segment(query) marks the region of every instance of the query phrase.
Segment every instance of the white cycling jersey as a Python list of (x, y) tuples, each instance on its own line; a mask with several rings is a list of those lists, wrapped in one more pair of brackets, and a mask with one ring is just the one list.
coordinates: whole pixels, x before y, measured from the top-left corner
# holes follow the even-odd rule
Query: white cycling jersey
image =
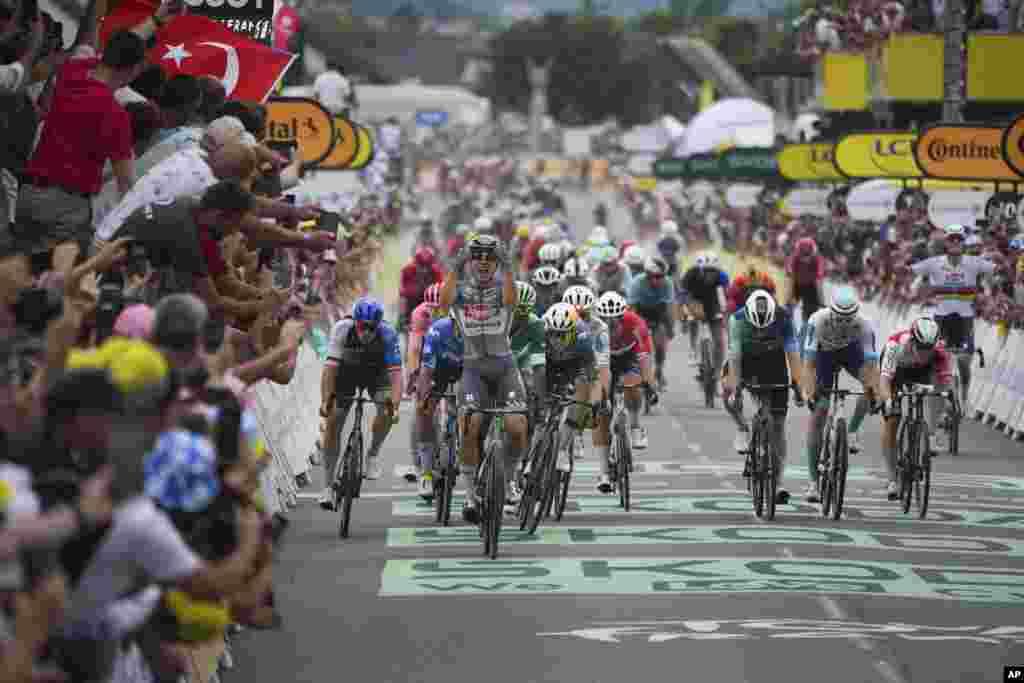
[(848, 317), (836, 315), (826, 308), (818, 310), (808, 319), (805, 335), (805, 350), (812, 355), (821, 352), (834, 352), (845, 348), (860, 339), (866, 355), (875, 353), (875, 334), (868, 320), (861, 314)]
[(924, 260), (911, 266), (912, 271), (917, 275), (926, 276), (928, 285), (937, 290), (937, 304), (934, 315), (941, 316), (955, 314), (972, 319), (975, 315), (974, 302), (977, 295), (979, 278), (984, 275), (991, 275), (995, 270), (995, 264), (984, 258), (966, 255), (961, 257), (959, 266), (953, 266), (945, 254)]

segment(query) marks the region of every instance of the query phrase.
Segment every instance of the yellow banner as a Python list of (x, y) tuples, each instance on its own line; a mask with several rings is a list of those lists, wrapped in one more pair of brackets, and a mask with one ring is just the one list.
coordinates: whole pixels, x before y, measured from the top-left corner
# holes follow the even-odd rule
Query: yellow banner
[(651, 192), (655, 190), (657, 185), (657, 179), (653, 177), (638, 177), (634, 176), (632, 179), (632, 186), (634, 190), (644, 192)]
[(893, 132), (879, 131), (850, 134), (841, 138), (835, 147), (834, 162), (836, 169), (848, 178), (919, 178), (923, 174), (914, 157), (914, 142), (917, 134), (910, 132)]
[(828, 52), (823, 59), (824, 93), (824, 108), (828, 111), (863, 111), (869, 107), (869, 68), (865, 54), (837, 53)]
[(1019, 75), (1017, 71), (1021, 66), (1021, 59), (1024, 54), (1024, 34), (991, 34), (970, 32), (967, 38), (967, 96), (970, 100), (981, 101), (1011, 102), (1024, 100), (1024, 94), (1019, 85)]
[(834, 145), (830, 143), (803, 143), (786, 145), (777, 156), (779, 171), (782, 176), (792, 181), (840, 181), (845, 178), (837, 170), (833, 162), (834, 152)]
[(1015, 173), (1024, 175), (1024, 115), (1021, 115), (1010, 124), (1003, 134), (1001, 142), (1002, 158)]
[(995, 180), (1021, 180), (1003, 159), (1001, 145), (1004, 130), (1000, 128), (945, 124), (927, 128), (915, 142), (914, 152), (918, 165), (926, 175), (937, 178)]
[(917, 102), (935, 102), (943, 100), (943, 62), (944, 48), (942, 35), (903, 33), (893, 35), (884, 47), (883, 70), (884, 94), (891, 100)]

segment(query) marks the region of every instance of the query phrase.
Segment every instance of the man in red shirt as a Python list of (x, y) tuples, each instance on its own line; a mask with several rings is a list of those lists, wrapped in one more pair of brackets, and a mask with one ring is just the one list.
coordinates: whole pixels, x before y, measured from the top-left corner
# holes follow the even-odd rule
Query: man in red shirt
[(799, 240), (795, 246), (795, 250), (787, 265), (786, 270), (790, 280), (789, 304), (794, 305), (798, 302), (802, 304), (802, 317), (805, 321), (809, 319), (811, 315), (823, 306), (822, 284), (826, 273), (826, 265), (824, 257), (820, 255), (816, 242), (811, 238), (807, 237)]
[(75, 52), (58, 72), (39, 141), (27, 165), (17, 204), (15, 235), (35, 252), (53, 250), (53, 269), (59, 272), (69, 272), (80, 251), (92, 242), (91, 198), (101, 190), (104, 164), (110, 159), (120, 194), (127, 193), (134, 181), (133, 139), (130, 116), (115, 98), (115, 91), (133, 81), (145, 67), (145, 42), (137, 33), (119, 30), (111, 36), (101, 58), (96, 58), (91, 48), (84, 46)]
[(433, 251), (425, 247), (420, 247), (416, 252), (412, 260), (403, 267), (400, 273), (400, 327), (403, 331), (407, 328), (409, 319), (413, 311), (423, 301), (426, 290), (433, 284), (441, 284), (444, 279), (444, 272)]

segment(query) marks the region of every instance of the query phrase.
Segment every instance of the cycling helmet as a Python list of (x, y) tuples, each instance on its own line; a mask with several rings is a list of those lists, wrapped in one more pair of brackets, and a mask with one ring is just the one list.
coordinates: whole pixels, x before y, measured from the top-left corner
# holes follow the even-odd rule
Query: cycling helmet
[(839, 286), (832, 293), (830, 305), (830, 309), (834, 314), (844, 317), (849, 317), (855, 315), (859, 310), (859, 302), (853, 288), (848, 286)]
[(529, 225), (523, 224), (517, 226), (515, 233), (517, 237), (521, 240), (528, 240), (530, 236), (530, 229)]
[(434, 254), (432, 250), (426, 247), (421, 247), (416, 250), (414, 257), (416, 264), (421, 266), (428, 267), (434, 263)]
[(709, 266), (709, 261), (708, 257), (705, 252), (701, 252), (696, 255), (695, 261), (695, 266), (702, 269)]
[(962, 239), (966, 239), (967, 233), (966, 229), (961, 224), (951, 224), (944, 228), (945, 237), (947, 238), (956, 236)]
[(582, 278), (586, 276), (589, 269), (585, 260), (581, 258), (569, 258), (564, 265), (563, 270), (564, 276), (568, 278)]
[(672, 220), (667, 220), (662, 222), (660, 227), (662, 234), (678, 234), (679, 230), (678, 224)]
[(518, 306), (532, 308), (536, 305), (537, 295), (535, 289), (528, 282), (518, 281), (516, 282)]
[(472, 255), (483, 253), (494, 253), (497, 249), (499, 245), (498, 239), (491, 235), (476, 234), (466, 243)]
[(493, 223), (489, 217), (481, 216), (474, 221), (473, 229), (478, 232), (489, 232), (493, 227)]
[(748, 297), (745, 303), (745, 311), (747, 320), (756, 328), (761, 329), (769, 327), (775, 321), (776, 303), (773, 297), (766, 290), (757, 290)]
[(646, 258), (645, 250), (637, 244), (626, 249), (623, 256), (623, 259), (627, 265), (639, 267), (643, 265)]
[(436, 306), (439, 304), (440, 296), (440, 284), (432, 284), (426, 290), (424, 296), (424, 303), (432, 306)]
[(584, 312), (588, 312), (593, 309), (596, 298), (590, 288), (580, 285), (576, 285), (568, 288), (563, 295), (562, 301), (572, 305)]
[(668, 266), (662, 258), (655, 256), (651, 256), (646, 259), (644, 263), (644, 272), (648, 274), (657, 276), (659, 275), (664, 276), (668, 270)]
[(938, 341), (939, 333), (939, 329), (937, 323), (931, 318), (923, 317), (914, 321), (910, 330), (912, 337), (917, 345), (922, 348), (929, 349), (933, 348)]
[(540, 286), (548, 287), (558, 283), (561, 279), (561, 274), (557, 269), (552, 266), (543, 266), (535, 271), (533, 275), (533, 284)]
[(596, 226), (592, 231), (589, 237), (589, 241), (594, 244), (610, 244), (609, 234), (606, 228), (602, 226)]
[(555, 244), (545, 244), (539, 249), (538, 254), (540, 261), (548, 264), (557, 262), (560, 257), (560, 248)]
[(554, 304), (544, 313), (543, 320), (547, 335), (557, 338), (565, 347), (575, 342), (579, 317), (575, 307), (564, 302)]
[(352, 309), (352, 318), (358, 322), (366, 322), (379, 323), (383, 318), (384, 313), (383, 308), (379, 302), (371, 298), (364, 297), (357, 300)]
[(816, 242), (811, 238), (803, 238), (798, 240), (795, 246), (795, 253), (799, 256), (812, 256), (817, 254), (818, 250)]
[(597, 315), (602, 318), (614, 319), (623, 317), (627, 306), (626, 300), (622, 295), (615, 291), (607, 291), (598, 299), (596, 309)]

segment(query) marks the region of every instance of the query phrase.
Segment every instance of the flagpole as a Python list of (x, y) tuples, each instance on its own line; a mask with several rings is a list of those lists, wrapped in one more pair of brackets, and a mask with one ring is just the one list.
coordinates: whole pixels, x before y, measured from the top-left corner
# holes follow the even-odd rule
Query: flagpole
[(271, 86), (268, 91), (261, 100), (261, 104), (265, 104), (266, 102), (282, 82), (288, 71), (299, 56), (293, 53), (290, 60), (286, 66), (281, 72), (280, 75)]

